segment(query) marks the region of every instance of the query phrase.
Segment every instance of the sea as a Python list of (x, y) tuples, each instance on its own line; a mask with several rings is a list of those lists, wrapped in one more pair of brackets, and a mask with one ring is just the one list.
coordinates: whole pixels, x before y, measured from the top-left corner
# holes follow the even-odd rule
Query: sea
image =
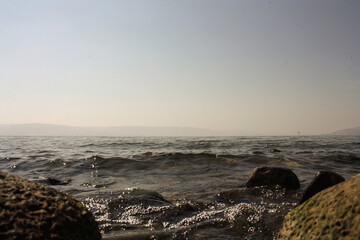
[[(360, 136), (293, 136), (239, 137), (78, 137), (0, 136), (0, 169), (29, 180), (47, 185), (70, 194), (79, 200), (90, 209), (99, 225), (103, 239), (268, 239), (274, 239), (286, 214), (296, 206), (305, 188), (318, 172), (323, 170), (336, 172), (347, 179), (360, 173)], [(286, 190), (279, 186), (246, 188), (245, 184), (252, 171), (258, 166), (277, 166), (289, 168), (298, 176), (302, 187), (298, 190)]]

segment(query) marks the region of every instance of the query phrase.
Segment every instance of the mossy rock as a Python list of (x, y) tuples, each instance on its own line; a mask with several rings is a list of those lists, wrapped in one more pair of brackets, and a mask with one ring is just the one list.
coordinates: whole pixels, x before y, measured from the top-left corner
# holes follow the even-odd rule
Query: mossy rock
[(285, 218), (282, 228), (278, 235), (278, 239), (360, 239), (360, 175), (357, 175), (349, 180), (338, 184), (320, 192), (289, 212)]
[(0, 239), (6, 240), (9, 239), (37, 239), (39, 240), (44, 239), (65, 240), (76, 239), (97, 240), (102, 238), (93, 216), (82, 203), (67, 194), (46, 186), (27, 181), (4, 172), (0, 171)]

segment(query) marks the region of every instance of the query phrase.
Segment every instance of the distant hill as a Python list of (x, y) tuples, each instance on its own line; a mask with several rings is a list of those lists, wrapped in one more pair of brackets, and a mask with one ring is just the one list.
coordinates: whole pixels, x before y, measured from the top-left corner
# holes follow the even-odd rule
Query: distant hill
[(352, 128), (341, 130), (335, 131), (337, 132), (330, 133), (330, 135), (360, 135), (360, 127), (355, 127), (357, 128)]
[(111, 127), (78, 127), (61, 125), (47, 124), (0, 124), (0, 135), (5, 136), (76, 136), (214, 136), (229, 135), (228, 133), (198, 128), (180, 127), (139, 127), (133, 126)]

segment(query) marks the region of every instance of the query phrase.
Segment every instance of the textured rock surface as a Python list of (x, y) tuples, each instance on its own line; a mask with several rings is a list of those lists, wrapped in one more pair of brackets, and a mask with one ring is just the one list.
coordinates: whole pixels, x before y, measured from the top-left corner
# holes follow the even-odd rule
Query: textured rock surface
[(360, 239), (360, 175), (358, 175), (349, 180), (338, 184), (322, 191), (306, 201), (291, 211), (285, 218), (282, 228), (279, 233), (278, 239)]
[(101, 235), (97, 225), (92, 215), (83, 204), (67, 194), (48, 187), (30, 182), (0, 171), (0, 239), (60, 239), (64, 240), (77, 239), (86, 239), (90, 240), (101, 239)]
[(275, 167), (262, 166), (253, 170), (253, 171), (246, 184), (247, 187), (266, 186), (270, 186), (279, 185), (286, 188), (292, 189), (296, 189), (300, 188), (300, 183), (298, 178), (291, 170), (287, 168)]
[(333, 172), (329, 171), (320, 171), (307, 187), (304, 192), (299, 204), (301, 204), (319, 192), (327, 188), (337, 184), (346, 180), (341, 176)]

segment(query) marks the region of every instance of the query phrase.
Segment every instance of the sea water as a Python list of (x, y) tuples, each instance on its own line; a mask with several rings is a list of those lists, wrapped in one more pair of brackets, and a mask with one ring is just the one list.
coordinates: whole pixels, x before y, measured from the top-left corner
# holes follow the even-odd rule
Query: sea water
[[(56, 137), (2, 136), (0, 140), (0, 169), (32, 181), (50, 185), (55, 188), (70, 194), (84, 203), (93, 213), (98, 223), (104, 239), (274, 239), (285, 214), (295, 207), (304, 189), (318, 171), (325, 170), (333, 171), (341, 175), (346, 179), (360, 173), (360, 136), (235, 137)], [(300, 179), (301, 189), (289, 191), (280, 187), (270, 188), (264, 187), (246, 188), (245, 183), (254, 168), (264, 166), (278, 166), (290, 168)], [(51, 179), (58, 180), (55, 184)]]

